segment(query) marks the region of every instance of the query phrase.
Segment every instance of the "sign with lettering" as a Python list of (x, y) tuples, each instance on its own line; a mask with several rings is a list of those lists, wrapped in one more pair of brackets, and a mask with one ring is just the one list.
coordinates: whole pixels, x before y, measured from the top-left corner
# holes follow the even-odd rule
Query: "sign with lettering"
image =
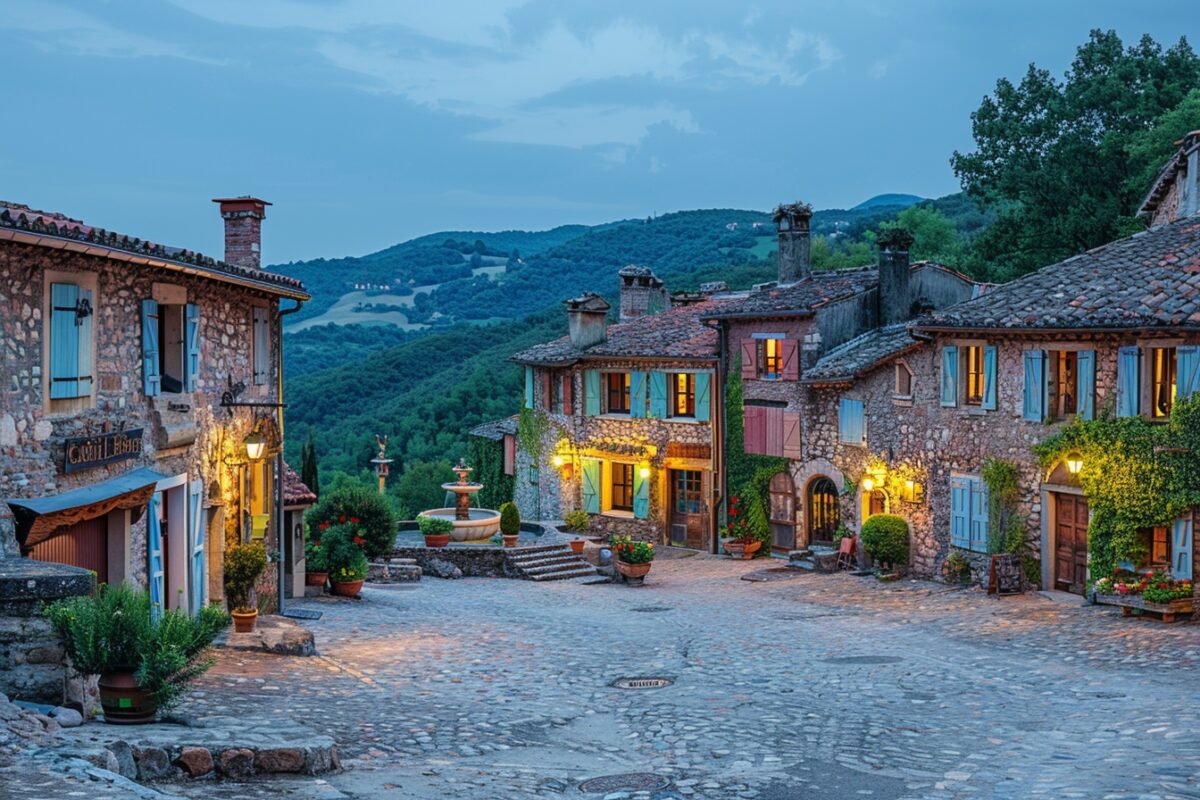
[(68, 474), (136, 457), (142, 453), (142, 429), (138, 428), (83, 437), (66, 438), (65, 443), (64, 471)]
[(1020, 554), (1000, 554), (992, 556), (991, 561), (988, 590), (990, 594), (1005, 595), (1022, 593), (1023, 589), (1023, 571)]

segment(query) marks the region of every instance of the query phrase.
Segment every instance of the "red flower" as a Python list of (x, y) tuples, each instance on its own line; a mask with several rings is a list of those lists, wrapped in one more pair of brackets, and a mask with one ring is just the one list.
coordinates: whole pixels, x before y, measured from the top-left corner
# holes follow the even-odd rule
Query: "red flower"
[(350, 518), (350, 522), (354, 524), (358, 524), (360, 522), (359, 518), (351, 516), (353, 517)]
[(318, 548), (321, 546), (321, 542), (319, 540), (314, 543), (314, 548)]
[(325, 530), (330, 526), (330, 522), (326, 521), (324, 522), (323, 522), (318, 526), (319, 530)]
[(347, 519), (346, 514), (345, 516), (344, 514), (339, 517), (339, 521), (342, 523), (345, 523)]

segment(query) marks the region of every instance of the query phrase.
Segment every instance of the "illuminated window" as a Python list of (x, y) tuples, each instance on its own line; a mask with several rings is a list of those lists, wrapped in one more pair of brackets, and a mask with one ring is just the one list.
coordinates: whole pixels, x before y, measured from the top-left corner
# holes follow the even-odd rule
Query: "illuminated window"
[(967, 346), (961, 348), (962, 354), (964, 385), (964, 402), (969, 405), (982, 405), (984, 387), (983, 346)]
[(695, 417), (695, 394), (696, 388), (695, 373), (677, 373), (672, 376), (672, 416), (681, 417)]
[(1152, 396), (1151, 400), (1152, 416), (1156, 418), (1165, 418), (1170, 416), (1177, 390), (1176, 375), (1176, 349), (1172, 347), (1150, 349), (1152, 369)]
[(605, 373), (607, 404), (607, 413), (618, 414), (626, 414), (630, 412), (630, 373)]
[(777, 379), (781, 377), (782, 371), (782, 340), (771, 338), (758, 340), (757, 372), (759, 377), (765, 379)]
[(616, 510), (633, 511), (633, 464), (613, 462), (610, 470), (611, 478), (611, 507)]
[(1051, 378), (1054, 394), (1052, 401), (1051, 411), (1056, 418), (1065, 418), (1077, 412), (1077, 353), (1073, 351), (1052, 351), (1050, 364), (1052, 372)]

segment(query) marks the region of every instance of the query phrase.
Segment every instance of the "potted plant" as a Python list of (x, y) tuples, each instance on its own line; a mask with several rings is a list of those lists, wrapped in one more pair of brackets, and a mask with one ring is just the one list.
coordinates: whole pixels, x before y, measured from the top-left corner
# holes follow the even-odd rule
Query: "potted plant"
[(570, 531), (576, 533), (585, 533), (589, 529), (591, 522), (591, 515), (582, 510), (574, 510), (566, 513), (564, 517), (565, 527)]
[(909, 554), (909, 530), (907, 521), (902, 517), (891, 514), (875, 514), (867, 519), (862, 526), (860, 535), (864, 548), (879, 566), (884, 576), (889, 577), (895, 575), (897, 566), (907, 565)]
[(512, 502), (504, 502), (499, 509), (500, 515), (499, 524), (504, 546), (508, 548), (515, 548), (518, 542), (520, 529), (520, 515), (516, 504)]
[[(328, 579), (329, 571), (327, 553), (327, 547), (322, 544), (321, 537), (314, 537), (310, 529), (306, 537), (305, 548), (305, 583), (309, 586), (324, 587)], [(323, 523), (319, 530), (320, 534), (328, 527), (328, 523)]]
[(327, 529), (323, 536), (323, 542), (327, 552), (330, 579), (334, 594), (347, 597), (358, 597), (370, 565), (362, 549), (365, 540), (352, 525), (337, 525)]
[(610, 545), (616, 558), (615, 562), (618, 572), (628, 579), (642, 579), (650, 570), (655, 553), (652, 543), (634, 540), (629, 535), (615, 535), (610, 538)]
[(267, 563), (265, 550), (261, 544), (251, 543), (244, 543), (227, 550), (224, 560), (224, 585), (226, 596), (233, 619), (236, 632), (246, 633), (254, 631), (258, 610), (251, 602), (251, 596), (255, 585), (265, 569)]
[(578, 555), (582, 555), (586, 544), (586, 540), (582, 538), (577, 538), (570, 541), (569, 544), (574, 554)]
[(78, 673), (99, 676), (98, 685), (105, 722), (112, 724), (135, 724), (153, 722), (158, 711), (169, 707), (183, 695), (190, 682), (207, 670), (212, 661), (201, 656), (206, 648), (229, 623), (228, 615), (214, 605), (203, 609), (194, 618), (179, 609), (153, 615), (148, 592), (122, 585), (100, 587), (95, 595), (63, 599), (46, 607), (45, 614), (62, 640), (65, 652)]
[(348, 485), (322, 494), (318, 503), (305, 514), (306, 521), (323, 539), (325, 530), (334, 525), (353, 524), (364, 543), (361, 549), (371, 559), (393, 555), (396, 546), (397, 526), (396, 514), (389, 499), (374, 489), (358, 485)]
[(740, 495), (730, 497), (728, 513), (728, 525), (724, 530), (726, 537), (722, 542), (725, 551), (733, 557), (749, 561), (760, 548), (763, 541), (769, 533), (768, 524), (760, 503), (753, 499), (744, 507)]
[(419, 516), (417, 520), (419, 528), (424, 537), (426, 547), (433, 548), (440, 548), (448, 545), (453, 527), (452, 521), (443, 517), (425, 516)]
[(1111, 577), (1100, 578), (1094, 583), (1095, 601), (1099, 604), (1120, 606), (1124, 616), (1147, 611), (1161, 614), (1164, 622), (1173, 622), (1176, 614), (1190, 613), (1194, 611), (1194, 583), (1189, 580), (1175, 580), (1165, 572), (1152, 570), (1143, 574), (1117, 572)]

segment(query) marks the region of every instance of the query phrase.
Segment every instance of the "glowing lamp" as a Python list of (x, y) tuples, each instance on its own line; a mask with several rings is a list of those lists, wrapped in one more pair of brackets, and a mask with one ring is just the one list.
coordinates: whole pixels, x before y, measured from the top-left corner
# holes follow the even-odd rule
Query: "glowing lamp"
[(645, 479), (650, 477), (651, 471), (648, 466), (642, 466), (639, 471), (640, 477)]
[(1065, 461), (1068, 471), (1072, 475), (1078, 475), (1082, 468), (1083, 458), (1081, 454), (1076, 451), (1066, 455)]
[(243, 443), (246, 449), (248, 459), (252, 461), (257, 461), (261, 459), (265, 450), (266, 438), (256, 429), (246, 436)]
[(554, 455), (552, 458), (552, 463), (555, 468), (561, 468), (564, 464), (564, 458), (560, 455)]
[(862, 484), (863, 491), (870, 492), (875, 488), (875, 483), (874, 479), (868, 476), (863, 479)]

